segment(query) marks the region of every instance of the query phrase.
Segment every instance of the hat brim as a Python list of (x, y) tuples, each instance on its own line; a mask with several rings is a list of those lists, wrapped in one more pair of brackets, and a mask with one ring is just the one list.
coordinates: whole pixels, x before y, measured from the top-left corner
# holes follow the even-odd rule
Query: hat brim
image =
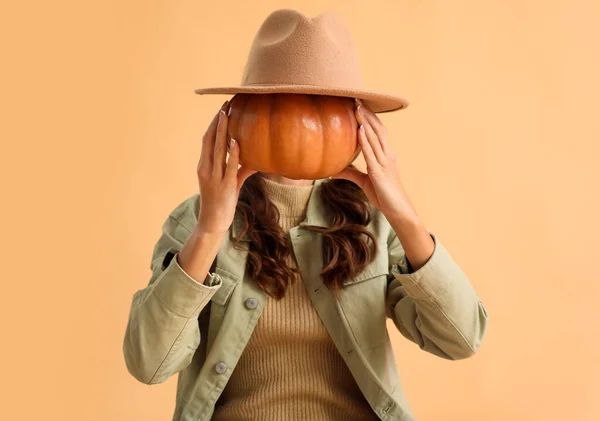
[(252, 86), (215, 87), (211, 88), (199, 88), (194, 90), (195, 93), (200, 95), (213, 94), (235, 94), (239, 93), (254, 94), (285, 93), (291, 93), (338, 96), (361, 99), (373, 112), (378, 113), (392, 112), (406, 108), (410, 104), (407, 100), (401, 97), (372, 91), (356, 90), (341, 88), (328, 88), (320, 86), (306, 85), (256, 85)]

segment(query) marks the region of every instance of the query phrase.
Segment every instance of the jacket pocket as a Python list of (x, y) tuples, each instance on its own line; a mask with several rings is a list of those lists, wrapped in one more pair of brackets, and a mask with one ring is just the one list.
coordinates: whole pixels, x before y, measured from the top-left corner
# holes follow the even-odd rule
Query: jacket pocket
[(361, 273), (354, 277), (346, 279), (343, 283), (346, 286), (361, 283), (361, 282), (371, 280), (385, 276), (389, 273), (387, 250), (387, 243), (383, 242), (379, 242), (377, 255), (373, 261), (369, 263)]
[(378, 253), (375, 259), (367, 265), (363, 271), (355, 277), (345, 281), (344, 286), (340, 293), (339, 305), (348, 323), (350, 330), (358, 345), (363, 351), (380, 346), (388, 340), (385, 307), (385, 297), (389, 270), (386, 244), (380, 243)]
[(217, 290), (211, 298), (211, 301), (222, 306), (226, 305), (231, 294), (237, 285), (239, 281), (239, 277), (236, 275), (216, 265), (214, 273), (219, 274), (222, 280), (222, 286)]

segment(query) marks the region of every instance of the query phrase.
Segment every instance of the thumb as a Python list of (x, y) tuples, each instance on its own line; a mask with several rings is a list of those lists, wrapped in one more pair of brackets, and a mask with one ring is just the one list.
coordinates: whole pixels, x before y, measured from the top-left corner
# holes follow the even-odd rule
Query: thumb
[(240, 166), (238, 169), (237, 175), (238, 183), (238, 190), (239, 190), (246, 180), (248, 178), (252, 175), (258, 171), (247, 167)]
[(353, 182), (358, 185), (361, 185), (360, 181), (366, 174), (355, 168), (348, 167), (331, 177), (333, 179), (339, 178), (348, 180)]

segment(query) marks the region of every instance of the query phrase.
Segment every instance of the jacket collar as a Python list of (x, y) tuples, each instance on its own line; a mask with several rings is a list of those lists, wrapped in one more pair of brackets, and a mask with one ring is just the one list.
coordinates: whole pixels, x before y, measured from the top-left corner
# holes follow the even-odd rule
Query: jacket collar
[[(329, 176), (324, 178), (316, 179), (314, 182), (314, 186), (308, 201), (305, 219), (299, 223), (299, 226), (303, 226), (307, 225), (328, 228), (332, 225), (332, 220), (325, 212), (325, 208), (319, 191), (321, 184), (330, 180)], [(241, 229), (242, 220), (236, 213), (231, 228), (231, 238), (232, 240), (237, 236)], [(250, 241), (247, 233), (242, 237), (242, 241)]]

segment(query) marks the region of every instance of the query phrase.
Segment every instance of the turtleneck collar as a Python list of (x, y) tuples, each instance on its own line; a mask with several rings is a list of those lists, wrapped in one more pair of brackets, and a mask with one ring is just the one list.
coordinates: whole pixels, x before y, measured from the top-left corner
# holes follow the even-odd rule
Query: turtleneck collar
[(282, 216), (291, 216), (299, 218), (304, 216), (309, 199), (315, 183), (308, 185), (292, 185), (279, 183), (263, 177), (265, 193), (273, 204), (277, 207)]

